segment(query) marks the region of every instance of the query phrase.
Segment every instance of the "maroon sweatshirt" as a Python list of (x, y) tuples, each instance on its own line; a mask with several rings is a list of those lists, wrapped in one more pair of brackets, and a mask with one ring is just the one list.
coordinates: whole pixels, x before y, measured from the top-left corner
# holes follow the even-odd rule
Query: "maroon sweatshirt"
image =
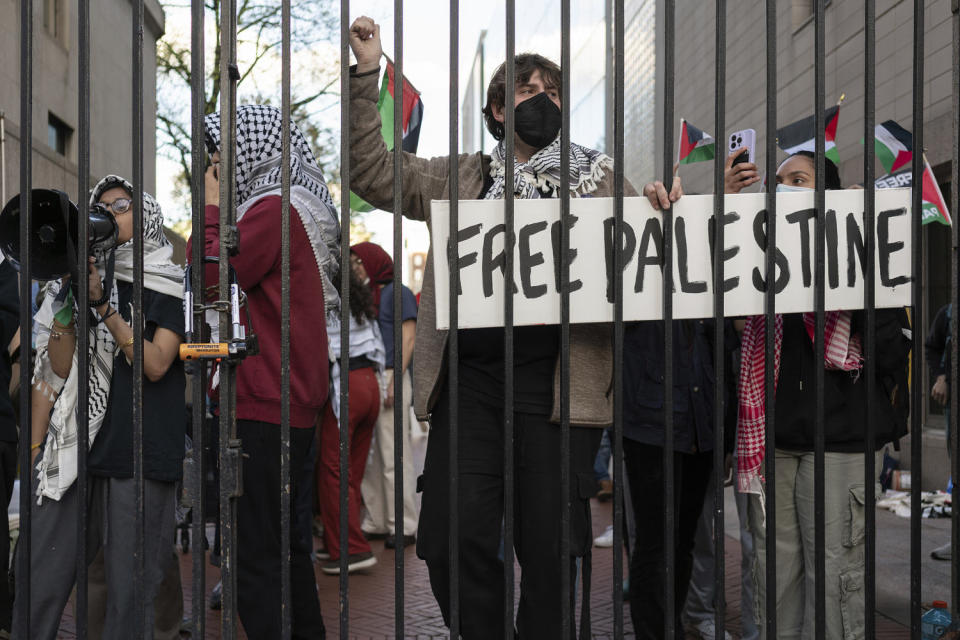
[[(239, 223), (239, 253), (230, 260), (237, 274), (239, 285), (247, 296), (251, 321), (259, 342), (259, 355), (245, 358), (237, 368), (237, 419), (281, 424), (280, 388), (281, 278), (281, 197), (268, 196), (261, 199), (247, 211)], [(322, 282), (311, 244), (296, 209), (291, 205), (290, 282), (290, 425), (296, 428), (312, 428), (328, 398), (329, 362)], [(205, 256), (219, 256), (219, 206), (207, 205), (205, 212)], [(218, 283), (218, 269), (215, 263), (205, 269), (205, 285)], [(241, 310), (241, 321), (247, 326), (246, 314)], [(191, 256), (192, 237), (186, 252)]]

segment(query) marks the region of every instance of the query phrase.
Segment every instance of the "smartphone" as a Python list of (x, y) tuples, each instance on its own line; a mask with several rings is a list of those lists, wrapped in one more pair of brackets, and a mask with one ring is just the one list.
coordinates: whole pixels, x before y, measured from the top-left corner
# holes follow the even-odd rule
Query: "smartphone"
[(732, 163), (734, 165), (745, 162), (755, 162), (754, 148), (755, 150), (756, 133), (754, 129), (744, 129), (733, 133), (729, 136), (727, 153), (729, 154), (739, 148), (745, 149), (745, 151), (737, 156)]

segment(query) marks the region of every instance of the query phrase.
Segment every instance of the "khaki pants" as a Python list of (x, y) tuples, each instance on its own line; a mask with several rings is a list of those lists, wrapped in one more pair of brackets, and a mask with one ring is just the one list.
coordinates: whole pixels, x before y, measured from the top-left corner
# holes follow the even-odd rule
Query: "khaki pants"
[[(776, 536), (776, 555), (777, 639), (813, 640), (815, 632), (815, 543), (814, 452), (792, 452), (777, 449), (775, 453)], [(864, 454), (826, 452), (825, 457), (825, 552), (826, 564), (825, 604), (826, 640), (854, 640), (864, 638)], [(763, 505), (760, 497), (751, 493), (748, 507), (750, 528), (754, 536), (756, 548), (754, 578), (757, 625), (765, 638), (766, 600), (766, 537)]]
[[(392, 407), (381, 407), (374, 434), (373, 442), (364, 475), (361, 490), (366, 510), (361, 530), (370, 534), (392, 535), (395, 529), (394, 498), (395, 485), (394, 452), (394, 412)], [(402, 412), (403, 418), (403, 451), (403, 535), (416, 535), (418, 518), (415, 500), (416, 483), (411, 445), (410, 407), (412, 392), (409, 370), (404, 373), (402, 382), (403, 392)]]

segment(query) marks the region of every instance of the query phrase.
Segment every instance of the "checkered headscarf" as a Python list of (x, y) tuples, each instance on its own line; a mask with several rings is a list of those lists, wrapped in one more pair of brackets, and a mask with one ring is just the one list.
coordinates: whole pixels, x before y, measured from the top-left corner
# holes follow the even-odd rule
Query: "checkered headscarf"
[[(303, 134), (295, 124), (291, 121), (291, 204), (298, 214), (308, 236), (323, 282), (325, 309), (328, 314), (339, 312), (339, 295), (333, 285), (339, 272), (339, 247), (340, 230), (338, 214), (319, 166)], [(282, 114), (278, 108), (264, 105), (240, 105), (237, 110), (236, 153), (237, 216), (238, 223), (248, 209), (263, 197), (281, 194), (282, 158)], [(208, 151), (220, 150), (222, 141), (220, 117), (217, 112), (205, 117), (205, 132)]]
[[(264, 105), (242, 105), (237, 108), (236, 165), (237, 206), (241, 205), (281, 186), (282, 114), (278, 108)], [(299, 185), (311, 192), (333, 211), (335, 208), (320, 168), (304, 136), (296, 125), (291, 122), (291, 185)], [(221, 129), (219, 112), (205, 117), (205, 128), (207, 145), (210, 152), (221, 149)]]

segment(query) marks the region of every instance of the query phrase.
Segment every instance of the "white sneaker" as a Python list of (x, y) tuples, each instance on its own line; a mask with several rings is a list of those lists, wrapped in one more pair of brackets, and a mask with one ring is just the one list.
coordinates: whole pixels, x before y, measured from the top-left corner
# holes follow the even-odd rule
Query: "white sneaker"
[(613, 547), (613, 526), (609, 524), (603, 534), (594, 539), (594, 546), (604, 548)]
[[(707, 619), (709, 620), (704, 620), (694, 626), (694, 629), (702, 640), (716, 640), (716, 629), (714, 619)], [(732, 640), (731, 633), (724, 631), (724, 640)]]

